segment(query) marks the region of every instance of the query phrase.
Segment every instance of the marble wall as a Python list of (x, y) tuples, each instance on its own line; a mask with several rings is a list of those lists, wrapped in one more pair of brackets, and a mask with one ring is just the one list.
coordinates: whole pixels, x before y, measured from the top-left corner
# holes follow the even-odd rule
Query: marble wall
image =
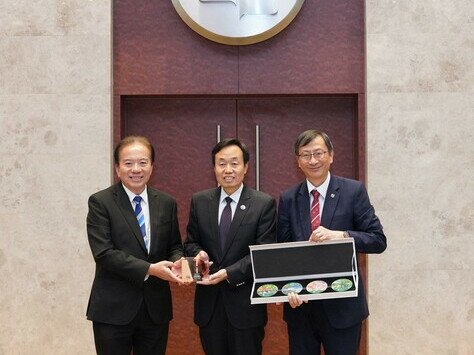
[(474, 354), (474, 286), (473, 282), (474, 252), (473, 242), (474, 232), (474, 97), (474, 2), (467, 0), (458, 1), (436, 0), (419, 1), (405, 0), (366, 0), (367, 53), (367, 95), (368, 185), (373, 202), (384, 223), (389, 243), (386, 253), (369, 257), (369, 298), (371, 309), (369, 325), (369, 354)]
[[(405, 0), (367, 0), (367, 91), (368, 187), (373, 202), (385, 226), (390, 245), (386, 253), (369, 257), (369, 299), (372, 313), (369, 324), (369, 354), (473, 354), (474, 287), (472, 283), (474, 208), (473, 88), (474, 6), (472, 1), (429, 0), (421, 2)], [(91, 326), (84, 315), (94, 267), (85, 235), (86, 200), (90, 194), (109, 185), (111, 178), (111, 0), (18, 0), (0, 2), (0, 187), (0, 317), (3, 322), (0, 334), (0, 354), (94, 354)]]
[(111, 1), (61, 0), (17, 1), (0, 1), (0, 258), (0, 317), (2, 324), (0, 335), (0, 354), (93, 354), (93, 341), (90, 323), (84, 318), (94, 267), (85, 232), (85, 222), (88, 195), (110, 184), (111, 114)]

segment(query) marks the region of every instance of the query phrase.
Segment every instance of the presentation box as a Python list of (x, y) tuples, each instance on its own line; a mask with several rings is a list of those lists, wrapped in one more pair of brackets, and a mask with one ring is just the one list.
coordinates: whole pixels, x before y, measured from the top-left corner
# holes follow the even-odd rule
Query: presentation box
[(334, 299), (338, 298), (357, 297), (358, 293), (358, 276), (355, 246), (353, 237), (320, 243), (308, 242), (296, 242), (255, 245), (250, 246), (250, 251), (254, 280), (251, 296), (251, 304), (288, 302), (288, 292), (297, 292), (302, 300)]

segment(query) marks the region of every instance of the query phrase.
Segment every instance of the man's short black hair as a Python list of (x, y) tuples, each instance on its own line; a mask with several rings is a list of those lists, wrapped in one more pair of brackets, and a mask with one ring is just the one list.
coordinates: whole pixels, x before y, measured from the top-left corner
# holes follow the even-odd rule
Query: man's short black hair
[(243, 154), (244, 165), (245, 164), (247, 164), (249, 160), (249, 152), (247, 148), (244, 143), (242, 143), (239, 139), (235, 138), (228, 138), (223, 140), (216, 144), (212, 150), (211, 154), (212, 156), (212, 164), (215, 165), (215, 158), (216, 154), (224, 148), (229, 146), (233, 146), (234, 145), (240, 148)]

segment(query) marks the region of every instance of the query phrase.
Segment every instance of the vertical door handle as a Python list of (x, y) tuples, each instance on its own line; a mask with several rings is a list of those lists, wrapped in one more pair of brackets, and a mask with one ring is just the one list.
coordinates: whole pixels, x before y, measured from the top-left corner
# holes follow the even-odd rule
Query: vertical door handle
[(216, 143), (219, 143), (221, 140), (221, 129), (220, 125), (217, 125), (216, 128)]
[(256, 148), (255, 152), (255, 182), (256, 190), (260, 192), (260, 151), (259, 153), (260, 136), (259, 138), (260, 132), (259, 125), (255, 125), (255, 144)]
[[(221, 127), (218, 123), (218, 125), (216, 125), (216, 144), (220, 142), (221, 140)], [(220, 186), (218, 182), (217, 184), (218, 188)]]

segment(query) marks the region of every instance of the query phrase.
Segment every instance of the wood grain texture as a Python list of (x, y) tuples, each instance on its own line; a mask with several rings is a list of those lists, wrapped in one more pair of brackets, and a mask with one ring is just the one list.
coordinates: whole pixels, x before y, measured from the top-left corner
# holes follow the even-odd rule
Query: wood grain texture
[(364, 92), (365, 79), (364, 62), (364, 20), (363, 1), (337, 0), (331, 1), (319, 0), (305, 1), (298, 16), (285, 30), (270, 40), (253, 45), (239, 48), (239, 94), (263, 94), (348, 93)]
[(188, 28), (175, 11), (171, 1), (122, 0), (114, 2), (114, 40), (113, 44), (114, 64), (114, 92), (121, 95), (176, 94), (228, 94), (237, 92), (238, 76), (238, 49), (208, 41)]
[(285, 30), (269, 40), (252, 45), (236, 47), (214, 43), (195, 33), (181, 20), (169, 1), (122, 0), (114, 2), (114, 93), (121, 95), (219, 94), (282, 94), (357, 93), (365, 91), (364, 44), (364, 9), (362, 0), (306, 1), (297, 17)]

